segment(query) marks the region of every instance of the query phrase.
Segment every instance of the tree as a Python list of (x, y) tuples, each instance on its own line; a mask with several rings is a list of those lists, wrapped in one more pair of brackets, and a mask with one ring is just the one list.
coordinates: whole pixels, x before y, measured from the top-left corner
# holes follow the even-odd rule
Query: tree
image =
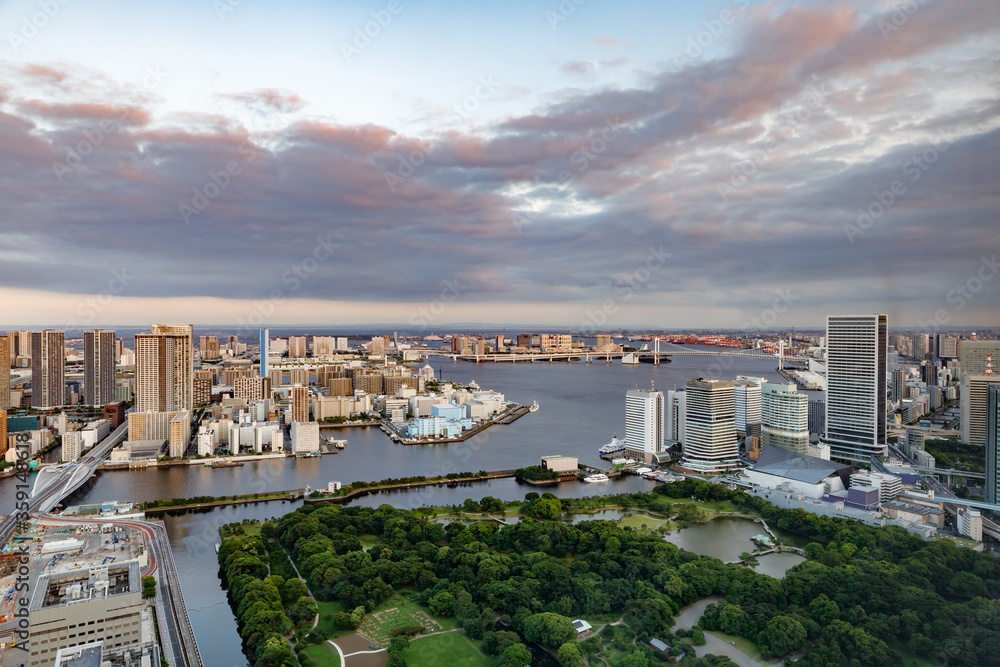
[(531, 664), (532, 658), (531, 653), (523, 643), (515, 643), (507, 648), (502, 654), (498, 663), (500, 667), (524, 667)]
[(530, 615), (525, 622), (523, 630), (526, 638), (531, 641), (554, 647), (559, 646), (575, 638), (577, 634), (576, 630), (571, 621), (568, 617), (549, 612)]
[(308, 595), (308, 590), (305, 584), (299, 578), (290, 578), (282, 585), (278, 585), (281, 592), (282, 603), (288, 604), (296, 601), (303, 596)]
[(557, 499), (540, 498), (530, 504), (525, 513), (530, 517), (538, 519), (554, 520), (558, 518), (562, 511), (561, 502)]
[(774, 656), (782, 656), (802, 647), (806, 640), (806, 631), (799, 621), (789, 616), (779, 615), (771, 619), (760, 635), (759, 644), (769, 649)]
[(156, 596), (156, 582), (154, 577), (150, 576), (141, 577), (142, 591), (142, 598), (151, 598)]
[(299, 598), (288, 610), (288, 616), (296, 625), (304, 623), (313, 619), (318, 612), (318, 604), (312, 597), (305, 595)]
[(621, 667), (648, 667), (649, 663), (648, 657), (643, 653), (639, 651), (636, 651), (624, 657), (618, 664)]
[(456, 603), (455, 597), (447, 591), (442, 591), (435, 596), (429, 601), (429, 605), (433, 611), (435, 615), (442, 616), (453, 616)]
[(557, 658), (560, 664), (564, 667), (585, 667), (586, 662), (578, 644), (574, 641), (563, 643), (559, 648), (557, 654)]

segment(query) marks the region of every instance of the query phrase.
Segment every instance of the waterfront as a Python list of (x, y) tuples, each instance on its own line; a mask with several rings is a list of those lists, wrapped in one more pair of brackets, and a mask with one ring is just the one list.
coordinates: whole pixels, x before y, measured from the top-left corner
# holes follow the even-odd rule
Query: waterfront
[[(592, 363), (480, 364), (434, 360), (430, 365), (443, 371), (443, 380), (467, 383), (474, 380), (481, 386), (503, 392), (507, 399), (526, 405), (537, 399), (541, 409), (508, 426), (497, 426), (461, 444), (412, 446), (397, 445), (377, 428), (350, 428), (338, 432), (349, 444), (341, 453), (314, 458), (248, 462), (240, 467), (212, 469), (201, 466), (183, 466), (124, 471), (99, 471), (89, 483), (67, 500), (68, 505), (108, 500), (141, 501), (182, 497), (255, 493), (304, 487), (325, 488), (329, 481), (381, 480), (386, 478), (512, 468), (537, 464), (540, 456), (553, 453), (578, 456), (582, 464), (606, 466), (596, 452), (616, 432), (624, 432), (624, 394), (633, 386), (648, 387), (652, 377), (658, 389), (682, 388), (687, 379), (701, 376), (734, 379), (737, 374), (757, 375), (780, 381), (774, 361), (735, 357), (692, 356), (659, 366)], [(281, 516), (299, 505), (287, 501), (238, 506), (164, 517), (184, 593), (206, 665), (245, 665), (234, 618), (219, 582), (214, 547), (218, 540), (218, 527), (224, 523)], [(467, 499), (491, 495), (506, 500), (519, 500), (529, 491), (548, 492), (563, 497), (652, 490), (656, 483), (630, 476), (600, 484), (568, 483), (536, 489), (518, 484), (512, 479), (376, 493), (352, 501), (351, 505), (377, 506), (384, 503), (406, 508), (428, 505), (456, 505)], [(0, 483), (0, 499), (7, 507), (14, 503), (14, 484), (8, 479)], [(735, 553), (750, 549), (741, 543)]]

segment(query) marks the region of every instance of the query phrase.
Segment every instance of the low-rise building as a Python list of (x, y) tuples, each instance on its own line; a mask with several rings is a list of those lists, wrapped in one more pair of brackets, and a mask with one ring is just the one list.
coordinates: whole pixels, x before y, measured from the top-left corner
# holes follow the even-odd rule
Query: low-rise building
[(551, 470), (561, 475), (567, 473), (575, 474), (578, 469), (578, 458), (564, 455), (552, 455), (541, 457), (541, 467), (547, 470)]

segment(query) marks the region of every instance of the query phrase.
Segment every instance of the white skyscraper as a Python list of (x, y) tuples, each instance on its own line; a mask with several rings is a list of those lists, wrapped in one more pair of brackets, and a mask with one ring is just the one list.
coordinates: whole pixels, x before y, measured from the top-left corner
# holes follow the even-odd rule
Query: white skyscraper
[(734, 469), (740, 465), (735, 427), (735, 400), (734, 381), (699, 379), (687, 381), (684, 456), (681, 466), (709, 473)]
[(260, 378), (268, 378), (268, 365), (269, 343), (269, 329), (260, 329)]
[(762, 378), (741, 377), (737, 379), (734, 387), (735, 409), (735, 431), (746, 433), (748, 424), (762, 424), (761, 392)]
[(662, 391), (640, 389), (638, 390), (629, 390), (626, 395), (626, 450), (629, 455), (639, 457), (648, 462), (657, 454), (663, 452), (664, 432), (664, 396)]
[(665, 439), (684, 443), (685, 439), (685, 420), (686, 392), (682, 390), (671, 390), (666, 393), (664, 422), (665, 434)]
[(808, 419), (809, 403), (807, 395), (798, 393), (795, 384), (779, 384), (765, 383), (762, 388), (762, 449), (774, 445), (806, 454), (809, 444), (809, 430)]
[(827, 316), (827, 361), (826, 442), (830, 445), (832, 457), (855, 462), (867, 463), (872, 455), (883, 455), (886, 449), (887, 357), (887, 316), (883, 314), (849, 316)]

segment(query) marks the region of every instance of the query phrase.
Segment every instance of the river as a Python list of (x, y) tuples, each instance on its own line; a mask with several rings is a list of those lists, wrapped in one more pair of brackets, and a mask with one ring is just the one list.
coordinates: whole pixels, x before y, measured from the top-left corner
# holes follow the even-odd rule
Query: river
[[(624, 433), (624, 394), (629, 388), (650, 386), (651, 379), (660, 390), (683, 387), (687, 379), (702, 377), (733, 379), (741, 373), (781, 381), (773, 360), (735, 357), (690, 356), (657, 366), (574, 362), (505, 364), (431, 361), (445, 381), (476, 382), (484, 388), (498, 390), (508, 399), (525, 405), (537, 400), (541, 409), (509, 425), (492, 427), (469, 441), (450, 445), (406, 446), (393, 443), (377, 428), (336, 430), (337, 437), (348, 439), (347, 448), (338, 454), (314, 458), (250, 462), (240, 467), (212, 469), (201, 466), (153, 468), (133, 471), (101, 471), (66, 503), (91, 503), (109, 500), (138, 501), (205, 495), (230, 495), (302, 488), (324, 488), (332, 479), (346, 482), (465, 471), (494, 470), (537, 465), (541, 455), (558, 454), (577, 456), (583, 464), (606, 466), (596, 452), (615, 432)], [(185, 597), (206, 665), (244, 665), (235, 623), (218, 579), (214, 548), (218, 527), (228, 522), (281, 516), (298, 505), (281, 501), (165, 517)], [(375, 506), (386, 503), (405, 508), (427, 505), (457, 505), (466, 499), (492, 495), (505, 500), (521, 499), (528, 490), (548, 491), (562, 497), (648, 490), (656, 484), (632, 476), (605, 484), (564, 483), (553, 487), (525, 487), (510, 479), (448, 487), (426, 487), (418, 490), (375, 494), (355, 500), (353, 504)], [(0, 501), (6, 508), (14, 505), (14, 477), (0, 482)]]

